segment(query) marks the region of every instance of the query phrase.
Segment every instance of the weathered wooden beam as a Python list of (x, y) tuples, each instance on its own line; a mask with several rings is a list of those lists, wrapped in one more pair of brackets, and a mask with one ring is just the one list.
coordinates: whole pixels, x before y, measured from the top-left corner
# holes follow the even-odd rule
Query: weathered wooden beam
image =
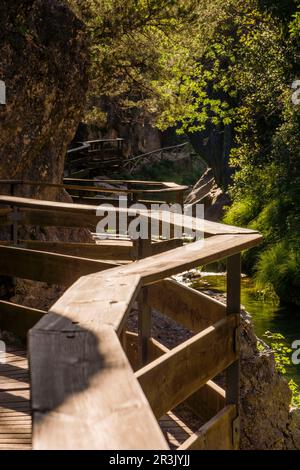
[[(31, 199), (8, 196), (0, 196), (0, 205), (4, 205), (15, 206), (21, 208), (61, 212), (71, 212), (81, 214), (89, 214), (95, 216), (95, 206), (90, 205), (66, 203)], [(249, 235), (254, 235), (258, 232), (249, 229), (245, 229), (233, 226), (229, 226), (191, 217), (185, 216), (184, 221), (185, 228), (196, 230), (212, 235), (238, 234)], [(140, 212), (143, 216), (152, 220), (156, 220), (161, 223), (171, 223), (171, 227), (177, 227), (181, 228), (183, 225), (183, 218), (182, 214), (172, 213), (168, 211), (153, 211), (141, 210)], [(129, 214), (127, 209), (111, 208), (110, 210), (118, 212), (123, 212)], [(141, 191), (135, 191), (138, 193)]]
[[(198, 416), (204, 421), (208, 421), (225, 407), (225, 390), (210, 379), (207, 383), (183, 402)], [(133, 332), (126, 331), (125, 335), (126, 337), (126, 344), (125, 348), (126, 354), (133, 370), (136, 371), (139, 369), (139, 358), (138, 351), (139, 347), (138, 342), (138, 334)], [(169, 352), (169, 349), (153, 338), (150, 338), (148, 347), (149, 357), (149, 363)]]
[(64, 211), (49, 210), (29, 209), (24, 209), (20, 210), (20, 214), (22, 218), (20, 221), (20, 225), (48, 226), (67, 227), (80, 227), (90, 229), (91, 231), (95, 231), (98, 223), (102, 218), (96, 216), (96, 207), (93, 214), (89, 213), (79, 213)]
[(148, 287), (149, 288), (148, 301), (150, 306), (169, 317), (186, 328), (194, 332), (198, 332), (215, 323), (226, 316), (226, 306), (220, 302), (196, 290), (179, 283), (174, 280), (166, 279)]
[(233, 450), (234, 448), (232, 444), (232, 428), (233, 422), (236, 412), (234, 405), (228, 405), (209, 421), (204, 425), (193, 435), (182, 444), (177, 450), (183, 451), (198, 450)]
[(210, 380), (200, 389), (188, 398), (185, 402), (188, 407), (198, 416), (204, 421), (208, 421), (220, 411), (224, 408), (225, 404), (225, 396), (226, 394), (224, 389), (211, 380)]
[(0, 245), (0, 255), (1, 259), (0, 268), (0, 274), (15, 277), (37, 281), (46, 282), (50, 284), (59, 284), (69, 286), (82, 276), (93, 273), (116, 266), (116, 263), (88, 259), (40, 251), (30, 250), (22, 248), (13, 247)]
[(127, 359), (122, 349), (117, 336), (112, 327), (102, 325), (97, 331), (92, 332), (82, 327), (68, 331), (52, 331), (35, 328), (30, 332), (29, 343), (31, 383), (31, 397), (33, 417), (33, 446), (34, 450), (53, 449), (95, 449), (99, 450), (152, 449), (168, 449), (167, 444), (146, 400), (133, 374)]
[(112, 326), (119, 336), (125, 324), (126, 318), (135, 302), (140, 291), (140, 280), (139, 276), (118, 277), (106, 275), (100, 285), (97, 279), (93, 279), (88, 276), (79, 278), (51, 308), (46, 318), (41, 320), (35, 327), (39, 329), (55, 331), (71, 330), (75, 329), (79, 326), (95, 333), (104, 325)]
[[(96, 243), (54, 242), (30, 240), (19, 240), (19, 243), (22, 248), (41, 251), (46, 251), (52, 253), (57, 253), (72, 256), (97, 260), (132, 260), (134, 255), (133, 250), (132, 243), (123, 243), (116, 240), (110, 243), (106, 243), (106, 241), (101, 241), (100, 243)], [(5, 242), (0, 241), (0, 245), (7, 246), (12, 246), (12, 242)]]
[(0, 329), (8, 331), (13, 333), (17, 336), (23, 339), (26, 339), (28, 331), (47, 313), (45, 311), (28, 307), (5, 301), (0, 300)]
[(232, 256), (227, 259), (227, 315), (230, 316), (235, 315), (237, 324), (235, 343), (235, 349), (238, 355), (237, 360), (226, 369), (226, 404), (231, 405), (235, 405), (236, 414), (233, 426), (233, 447), (238, 450), (240, 435), (240, 420), (239, 416), (240, 398), (240, 360), (239, 356), (240, 348), (240, 310), (241, 298), (240, 300), (241, 292), (241, 255), (239, 253)]
[(173, 349), (168, 353), (136, 372), (137, 377), (154, 413), (157, 418), (161, 417), (164, 413), (172, 409), (202, 387), (207, 382), (225, 369), (236, 360), (237, 355), (234, 349), (234, 341), (236, 325), (236, 318), (230, 316), (210, 327)]
[(155, 242), (151, 244), (151, 247), (152, 255), (154, 255), (179, 247), (183, 246), (183, 239), (174, 238), (173, 239)]
[(261, 242), (262, 238), (259, 234), (246, 234), (242, 236), (238, 235), (218, 235), (171, 250), (165, 253), (143, 259), (124, 267), (116, 269), (116, 273), (124, 275), (129, 275), (133, 274), (141, 276), (143, 284), (147, 285), (158, 282), (166, 277), (177, 274), (189, 269), (228, 257), (229, 256), (236, 254), (245, 249), (255, 246)]

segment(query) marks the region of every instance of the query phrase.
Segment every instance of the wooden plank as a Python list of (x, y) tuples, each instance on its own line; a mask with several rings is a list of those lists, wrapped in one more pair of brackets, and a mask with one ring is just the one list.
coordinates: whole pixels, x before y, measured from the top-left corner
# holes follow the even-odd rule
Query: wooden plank
[(233, 444), (235, 449), (238, 449), (240, 437), (240, 420), (239, 416), (240, 400), (240, 360), (239, 356), (240, 348), (240, 321), (241, 287), (241, 255), (239, 253), (232, 256), (227, 259), (227, 315), (235, 314), (237, 321), (236, 344), (236, 350), (238, 354), (237, 360), (226, 369), (226, 404), (231, 405), (235, 405), (236, 414), (235, 419), (235, 424), (233, 430)]
[(150, 338), (150, 360), (153, 361), (158, 358), (167, 353), (168, 351), (169, 353), (169, 349), (162, 344), (160, 342), (153, 338)]
[[(198, 416), (204, 421), (208, 421), (220, 411), (225, 405), (225, 390), (210, 379), (206, 384), (185, 400), (184, 403)], [(138, 334), (132, 332), (126, 331), (126, 353), (132, 368), (135, 371), (139, 369), (138, 352)], [(149, 343), (149, 363), (169, 352), (170, 350), (158, 341), (153, 338), (150, 338)]]
[(163, 432), (166, 437), (167, 441), (170, 446), (171, 450), (174, 449), (174, 450), (178, 448), (180, 444), (184, 443), (189, 437), (193, 435), (193, 433), (191, 430), (177, 415), (172, 412), (169, 412), (161, 418), (160, 417), (159, 423), (161, 428)]
[(173, 349), (168, 353), (136, 372), (137, 377), (155, 415), (158, 418), (182, 402), (228, 366), (236, 359), (237, 355), (234, 349), (234, 334), (236, 326), (236, 318), (230, 316), (203, 331), (187, 341)]
[[(125, 351), (131, 366), (135, 371), (139, 369), (139, 353), (138, 355), (139, 347), (139, 335), (136, 333), (130, 331), (126, 331), (125, 334), (126, 339), (125, 344)], [(148, 361), (149, 363), (153, 361), (170, 350), (164, 346), (152, 337), (147, 341), (149, 342), (148, 347), (148, 355), (149, 353)]]
[(28, 403), (29, 397), (29, 389), (28, 387), (24, 390), (17, 390), (10, 393), (9, 393), (5, 391), (0, 392), (0, 405), (4, 405), (4, 404), (13, 402), (16, 403)]
[(21, 450), (19, 451), (29, 450), (31, 449), (31, 445), (29, 444), (16, 445), (14, 444), (0, 444), (0, 450), (7, 450), (5, 451), (12, 450)]
[(139, 276), (111, 277), (106, 275), (101, 284), (92, 279), (87, 283), (88, 277), (82, 277), (69, 289), (65, 293), (52, 307), (46, 317), (42, 318), (35, 328), (37, 329), (53, 331), (76, 331), (80, 328), (86, 328), (91, 332), (96, 331), (104, 325), (112, 326), (119, 335), (124, 325), (126, 318), (130, 311), (137, 297), (140, 290), (140, 280)]
[(13, 416), (18, 416), (30, 417), (30, 410), (28, 406), (25, 410), (14, 410), (7, 408), (0, 408), (0, 419)]
[[(7, 379), (4, 381), (0, 383), (0, 392), (2, 391), (19, 390), (24, 389), (26, 386), (28, 389), (29, 385), (29, 376), (27, 373), (27, 380), (25, 383), (24, 378), (22, 382), (14, 379)], [(1, 417), (0, 419), (0, 427), (1, 425)]]
[(181, 451), (200, 450), (233, 450), (232, 439), (232, 431), (233, 421), (236, 414), (235, 405), (228, 405), (207, 423), (200, 428), (198, 432), (193, 435), (183, 444), (177, 449)]
[(81, 276), (113, 267), (118, 265), (116, 263), (69, 256), (58, 254), (0, 245), (0, 255), (1, 259), (0, 270), (0, 274), (38, 281), (43, 281), (52, 284), (56, 284), (69, 285), (73, 283)]
[(152, 255), (155, 255), (178, 247), (183, 246), (183, 240), (181, 239), (176, 238), (172, 239), (163, 241), (159, 241), (151, 244), (151, 247)]
[[(4, 301), (0, 300), (0, 329), (12, 332), (17, 336), (23, 338), (21, 339), (26, 339), (27, 334), (28, 330), (34, 326), (41, 318), (46, 312), (41, 310), (35, 309)], [(6, 356), (6, 363), (10, 362), (8, 353)], [(16, 357), (15, 355), (12, 356)]]
[(138, 369), (139, 367), (139, 345), (138, 334), (130, 331), (125, 331), (124, 346), (124, 350), (131, 366), (134, 371)]
[(186, 328), (195, 332), (198, 332), (215, 323), (226, 316), (226, 306), (220, 302), (196, 290), (170, 279), (166, 279), (148, 287), (149, 291), (148, 300), (150, 306), (165, 315), (169, 317)]
[(73, 228), (71, 227), (85, 228), (94, 231), (97, 225), (101, 218), (96, 216), (96, 209), (94, 205), (94, 214), (88, 213), (82, 213), (82, 214), (65, 211), (48, 210), (32, 209), (21, 209), (20, 212), (22, 219), (19, 224), (21, 225), (54, 226), (61, 227), (66, 227)]
[(0, 376), (8, 371), (10, 376), (14, 374), (14, 373), (18, 374), (22, 372), (24, 371), (22, 370), (27, 370), (28, 368), (27, 360), (24, 357), (24, 361), (19, 361), (16, 366), (16, 363), (15, 365), (11, 364), (6, 364), (4, 363), (0, 364)]
[(85, 214), (95, 215), (95, 207), (87, 205), (82, 205), (70, 203), (58, 202), (41, 200), (26, 198), (17, 197), (11, 196), (0, 196), (0, 205), (8, 205), (23, 208), (49, 211), (69, 213), (71, 212), (81, 214), (87, 213)]
[(167, 449), (167, 445), (156, 421), (132, 371), (115, 333), (111, 327), (103, 326), (94, 333), (85, 329), (72, 332), (42, 331), (35, 328), (30, 333), (30, 346), (33, 422), (33, 449), (107, 449), (111, 450), (140, 449)]
[[(124, 244), (120, 243), (116, 240), (112, 243), (108, 244), (101, 241), (97, 243), (78, 243), (72, 242), (68, 243), (64, 242), (51, 242), (24, 240), (19, 240), (19, 244), (23, 248), (62, 254), (72, 256), (91, 259), (102, 260), (133, 260), (133, 250), (132, 243)], [(0, 245), (11, 246), (13, 242), (4, 242), (0, 241)]]
[(151, 336), (152, 320), (152, 314), (151, 309), (148, 304), (148, 295), (147, 288), (143, 288), (140, 293), (138, 297), (138, 320), (139, 336), (138, 334), (139, 342), (139, 362), (140, 366), (146, 365), (149, 360), (149, 340)]
[(188, 398), (185, 403), (190, 407), (192, 411), (204, 421), (208, 421), (220, 411), (224, 408), (225, 404), (225, 390), (210, 379), (203, 387)]
[[(184, 219), (184, 223), (185, 227), (212, 235), (238, 234), (249, 235), (254, 235), (259, 233), (255, 231), (208, 221), (187, 216), (183, 216), (177, 213), (172, 213), (165, 211), (154, 211), (140, 210), (139, 213), (145, 217), (162, 222), (170, 223), (170, 217), (172, 226), (182, 227)], [(73, 213), (90, 215), (95, 217), (95, 206), (90, 205), (66, 203), (31, 199), (8, 196), (0, 196), (0, 205), (7, 205), (30, 209), (34, 209), (48, 211), (54, 211), (53, 215), (58, 212), (64, 212), (66, 217), (68, 213), (72, 212)], [(108, 210), (128, 213), (129, 210), (117, 208), (109, 208)], [(154, 190), (148, 192), (155, 193), (164, 192), (167, 190)], [(140, 189), (135, 192), (140, 193)], [(130, 190), (129, 192), (134, 192), (134, 190)], [(89, 187), (85, 187), (85, 189), (89, 189)], [(93, 219), (88, 219), (93, 222)], [(171, 188), (169, 191), (173, 191)]]
[[(140, 260), (127, 266), (120, 267), (110, 271), (112, 276), (117, 274), (124, 276), (133, 274), (141, 276), (143, 285), (147, 285), (158, 282), (168, 276), (178, 274), (186, 270), (215, 261), (222, 259), (254, 246), (260, 243), (263, 238), (257, 234), (247, 234), (245, 235), (219, 235), (183, 246), (167, 252)], [(100, 279), (104, 276), (100, 273), (91, 275), (91, 277)], [(92, 282), (90, 278), (88, 282)]]

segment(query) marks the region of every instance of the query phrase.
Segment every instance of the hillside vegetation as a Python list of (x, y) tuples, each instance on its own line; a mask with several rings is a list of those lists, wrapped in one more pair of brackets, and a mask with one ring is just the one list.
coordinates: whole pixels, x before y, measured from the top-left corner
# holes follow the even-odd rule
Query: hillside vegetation
[[(118, 110), (139, 110), (141, 116), (145, 110), (151, 113), (153, 124), (164, 130), (174, 126), (178, 133), (196, 133), (212, 127), (221, 133), (228, 127), (233, 138), (228, 155), (219, 158), (225, 158), (227, 167), (224, 189), (228, 190), (233, 202), (225, 217), (225, 222), (256, 228), (264, 234), (265, 242), (260, 249), (250, 252), (244, 260), (245, 268), (254, 273), (262, 287), (275, 293), (284, 301), (300, 304), (300, 152), (299, 135), (300, 117), (296, 79), (300, 77), (299, 63), (300, 15), (299, 0), (250, 0), (246, 2), (239, 0), (127, 0), (68, 0), (78, 15), (84, 21), (90, 44), (90, 79), (89, 102), (86, 117), (87, 122), (105, 122), (105, 111), (99, 107), (99, 97), (108, 97)], [(227, 173), (234, 176), (228, 180)]]

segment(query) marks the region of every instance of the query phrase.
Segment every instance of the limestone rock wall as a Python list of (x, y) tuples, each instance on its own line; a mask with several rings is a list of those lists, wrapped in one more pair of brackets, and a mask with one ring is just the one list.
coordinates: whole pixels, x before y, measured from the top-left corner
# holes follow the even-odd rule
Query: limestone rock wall
[(263, 349), (257, 347), (257, 338), (254, 333), (251, 318), (244, 312), (242, 316), (241, 329), (241, 449), (263, 450), (294, 449), (300, 449), (300, 410), (290, 410), (291, 392), (285, 379), (276, 370), (274, 356), (266, 344)]
[[(0, 179), (26, 179), (56, 183), (61, 181), (63, 174), (64, 160), (67, 147), (74, 135), (84, 108), (88, 81), (87, 73), (88, 63), (88, 55), (83, 32), (83, 26), (63, 0), (0, 0), (0, 79), (6, 82), (7, 96), (7, 104), (0, 107)], [(43, 196), (52, 199), (59, 197), (55, 193), (48, 190)], [(41, 197), (41, 190), (31, 191), (27, 187), (26, 194), (38, 192)]]

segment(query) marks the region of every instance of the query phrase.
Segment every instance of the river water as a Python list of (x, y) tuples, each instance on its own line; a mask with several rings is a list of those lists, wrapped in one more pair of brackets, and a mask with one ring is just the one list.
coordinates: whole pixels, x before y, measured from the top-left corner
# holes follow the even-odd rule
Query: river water
[[(242, 277), (241, 301), (246, 311), (251, 314), (253, 321), (256, 335), (261, 338), (269, 345), (272, 340), (264, 336), (265, 332), (279, 333), (283, 335), (285, 339), (279, 340), (286, 346), (291, 348), (292, 343), (296, 340), (300, 340), (300, 307), (282, 306), (272, 298), (264, 298), (257, 290), (252, 279), (248, 277)], [(225, 275), (212, 273), (208, 274), (202, 273), (201, 278), (198, 278), (192, 282), (191, 286), (198, 290), (203, 291), (209, 290), (222, 293), (226, 292), (226, 279)], [(286, 366), (286, 379), (293, 379), (300, 387), (300, 365), (295, 365), (291, 364)]]

